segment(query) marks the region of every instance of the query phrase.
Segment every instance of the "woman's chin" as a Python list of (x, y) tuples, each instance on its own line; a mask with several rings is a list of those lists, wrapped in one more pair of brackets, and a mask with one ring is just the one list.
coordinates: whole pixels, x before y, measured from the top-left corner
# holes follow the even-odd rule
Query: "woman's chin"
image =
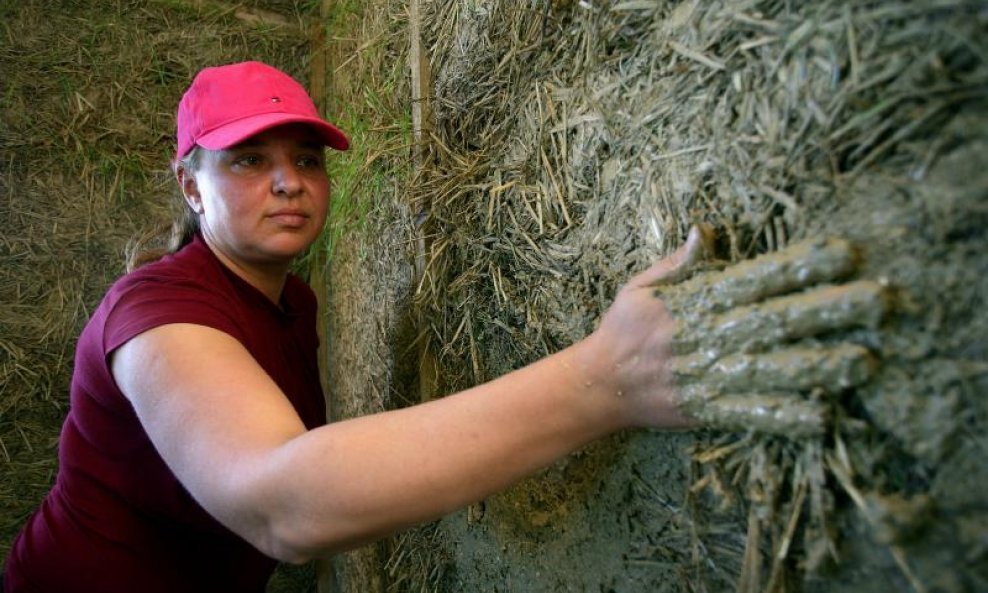
[(263, 251), (263, 258), (268, 260), (273, 263), (277, 263), (281, 262), (289, 264), (297, 257), (305, 252), (309, 244), (300, 244), (298, 245), (286, 245), (270, 246)]

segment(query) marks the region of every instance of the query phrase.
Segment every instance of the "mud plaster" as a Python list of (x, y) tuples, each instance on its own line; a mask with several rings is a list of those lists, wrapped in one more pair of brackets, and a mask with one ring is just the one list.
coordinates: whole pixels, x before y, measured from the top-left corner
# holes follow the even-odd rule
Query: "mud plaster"
[(917, 579), (933, 592), (988, 591), (988, 506), (983, 495), (988, 483), (988, 438), (988, 371), (988, 315), (984, 306), (988, 283), (985, 231), (988, 226), (988, 145), (984, 125), (988, 112), (975, 110), (953, 122), (945, 134), (947, 146), (921, 180), (863, 177), (847, 189), (844, 206), (818, 219), (819, 230), (835, 227), (863, 246), (864, 275), (880, 278), (896, 289), (897, 312), (870, 345), (883, 361), (874, 379), (859, 394), (863, 414), (879, 431), (849, 444), (859, 469), (858, 482), (884, 493), (896, 492), (907, 500), (929, 498), (928, 505), (871, 499), (887, 507), (876, 512), (899, 514), (891, 523), (874, 520), (867, 512), (853, 512), (845, 517), (841, 564), (850, 570), (836, 571), (810, 591), (856, 590), (863, 591), (907, 590), (909, 585), (895, 574), (891, 553), (881, 540), (896, 539), (895, 522), (905, 523), (899, 545)]
[[(690, 563), (692, 528), (688, 510), (681, 505), (689, 465), (681, 453), (691, 440), (690, 436), (637, 432), (619, 435), (586, 452), (569, 467), (569, 474), (581, 473), (585, 476), (577, 487), (569, 489), (558, 474), (540, 482), (542, 487), (549, 488), (558, 502), (557, 508), (525, 509), (540, 503), (527, 500), (539, 482), (519, 487), (487, 501), (486, 512), (481, 520), (472, 522), (465, 511), (443, 519), (442, 526), (456, 543), (454, 553), (457, 569), (445, 590), (506, 592), (607, 591), (626, 593), (670, 590), (683, 580), (682, 567)], [(710, 560), (722, 569), (721, 577), (713, 579), (714, 590), (729, 590), (737, 567), (730, 565), (743, 544), (741, 537), (700, 533)]]
[[(869, 508), (861, 512), (838, 492), (840, 510), (833, 518), (838, 533), (840, 563), (809, 577), (802, 588), (809, 592), (853, 591), (862, 593), (910, 590), (888, 544), (892, 540), (927, 591), (953, 592), (988, 590), (988, 505), (981, 494), (988, 485), (986, 465), (988, 409), (986, 372), (988, 321), (984, 305), (988, 284), (984, 232), (988, 225), (988, 142), (972, 133), (982, 128), (986, 113), (975, 113), (953, 124), (945, 150), (921, 179), (865, 176), (843, 189), (831, 209), (811, 212), (806, 236), (842, 235), (861, 247), (859, 276), (891, 287), (891, 316), (877, 329), (873, 319), (848, 333), (849, 339), (875, 353), (880, 362), (872, 381), (846, 404), (871, 427), (849, 438), (848, 449), (856, 470), (855, 483), (866, 491)], [(696, 560), (709, 569), (704, 579), (709, 590), (734, 591), (744, 531), (737, 529), (711, 533), (692, 523), (682, 508), (687, 484), (684, 453), (691, 437), (633, 432), (610, 441), (618, 453), (597, 451), (561, 470), (488, 501), (482, 519), (471, 521), (465, 512), (446, 518), (442, 525), (450, 535), (456, 567), (447, 590), (522, 591), (688, 591), (690, 576), (682, 571)], [(568, 491), (565, 480), (574, 480), (581, 485)], [(540, 487), (552, 493), (531, 498)], [(730, 517), (722, 515), (715, 522), (723, 527)], [(691, 538), (691, 529), (700, 529), (698, 541)], [(594, 456), (603, 456), (607, 463), (593, 462)]]

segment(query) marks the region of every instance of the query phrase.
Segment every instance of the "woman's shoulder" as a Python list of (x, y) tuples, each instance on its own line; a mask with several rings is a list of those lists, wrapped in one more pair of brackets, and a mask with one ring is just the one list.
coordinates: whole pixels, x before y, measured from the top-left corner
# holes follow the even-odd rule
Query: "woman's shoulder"
[(136, 289), (152, 291), (169, 287), (199, 288), (210, 293), (222, 288), (222, 274), (208, 249), (200, 241), (193, 241), (176, 252), (164, 256), (157, 260), (143, 265), (117, 279), (110, 289), (110, 294), (120, 294)]
[(92, 319), (105, 337), (104, 342), (112, 348), (139, 333), (156, 326), (172, 323), (190, 323), (213, 327), (237, 337), (240, 331), (236, 293), (214, 261), (195, 252), (187, 247), (171, 255), (140, 267), (118, 279), (110, 288)]
[(94, 320), (101, 319), (113, 326), (122, 322), (126, 325), (145, 325), (146, 321), (154, 319), (157, 323), (174, 322), (193, 322), (215, 324), (219, 318), (224, 327), (237, 325), (230, 320), (234, 317), (236, 295), (216, 263), (190, 245), (173, 254), (142, 266), (117, 279), (109, 289), (94, 316)]

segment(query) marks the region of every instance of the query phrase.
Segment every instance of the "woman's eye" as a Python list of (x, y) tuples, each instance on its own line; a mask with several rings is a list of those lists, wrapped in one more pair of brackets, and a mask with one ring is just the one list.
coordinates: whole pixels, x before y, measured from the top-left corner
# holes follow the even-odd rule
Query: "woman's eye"
[(249, 155), (243, 155), (237, 158), (234, 162), (235, 166), (246, 167), (252, 167), (257, 165), (262, 161), (258, 155), (247, 154)]
[(311, 155), (306, 155), (308, 156), (303, 156), (298, 159), (298, 166), (305, 168), (321, 168), (322, 164), (322, 160), (317, 156)]

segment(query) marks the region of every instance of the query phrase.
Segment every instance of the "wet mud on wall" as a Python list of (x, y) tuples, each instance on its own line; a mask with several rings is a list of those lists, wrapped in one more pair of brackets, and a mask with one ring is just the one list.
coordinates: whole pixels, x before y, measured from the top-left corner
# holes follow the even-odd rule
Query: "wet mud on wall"
[[(984, 127), (985, 113), (960, 117), (946, 132), (955, 136), (956, 148), (944, 155), (923, 182), (900, 178), (875, 178), (855, 183), (845, 196), (854, 203), (821, 215), (814, 232), (842, 234), (864, 248), (865, 273), (897, 288), (898, 315), (876, 334), (858, 337), (881, 355), (881, 370), (853, 401), (854, 427), (846, 438), (852, 474), (827, 479), (837, 498), (832, 514), (839, 564), (827, 565), (804, 579), (801, 591), (886, 591), (890, 590), (977, 591), (982, 586), (988, 511), (980, 494), (988, 480), (984, 460), (985, 382), (986, 276), (985, 243), (987, 139), (969, 126)], [(684, 591), (701, 578), (708, 590), (734, 590), (746, 539), (742, 499), (722, 511), (719, 499), (690, 501), (689, 437), (634, 432), (596, 446), (508, 493), (486, 502), (484, 514), (465, 512), (442, 521), (456, 543), (458, 587), (489, 585), (494, 590)], [(904, 558), (911, 574), (904, 574), (896, 555)], [(698, 554), (705, 566), (694, 568)]]

